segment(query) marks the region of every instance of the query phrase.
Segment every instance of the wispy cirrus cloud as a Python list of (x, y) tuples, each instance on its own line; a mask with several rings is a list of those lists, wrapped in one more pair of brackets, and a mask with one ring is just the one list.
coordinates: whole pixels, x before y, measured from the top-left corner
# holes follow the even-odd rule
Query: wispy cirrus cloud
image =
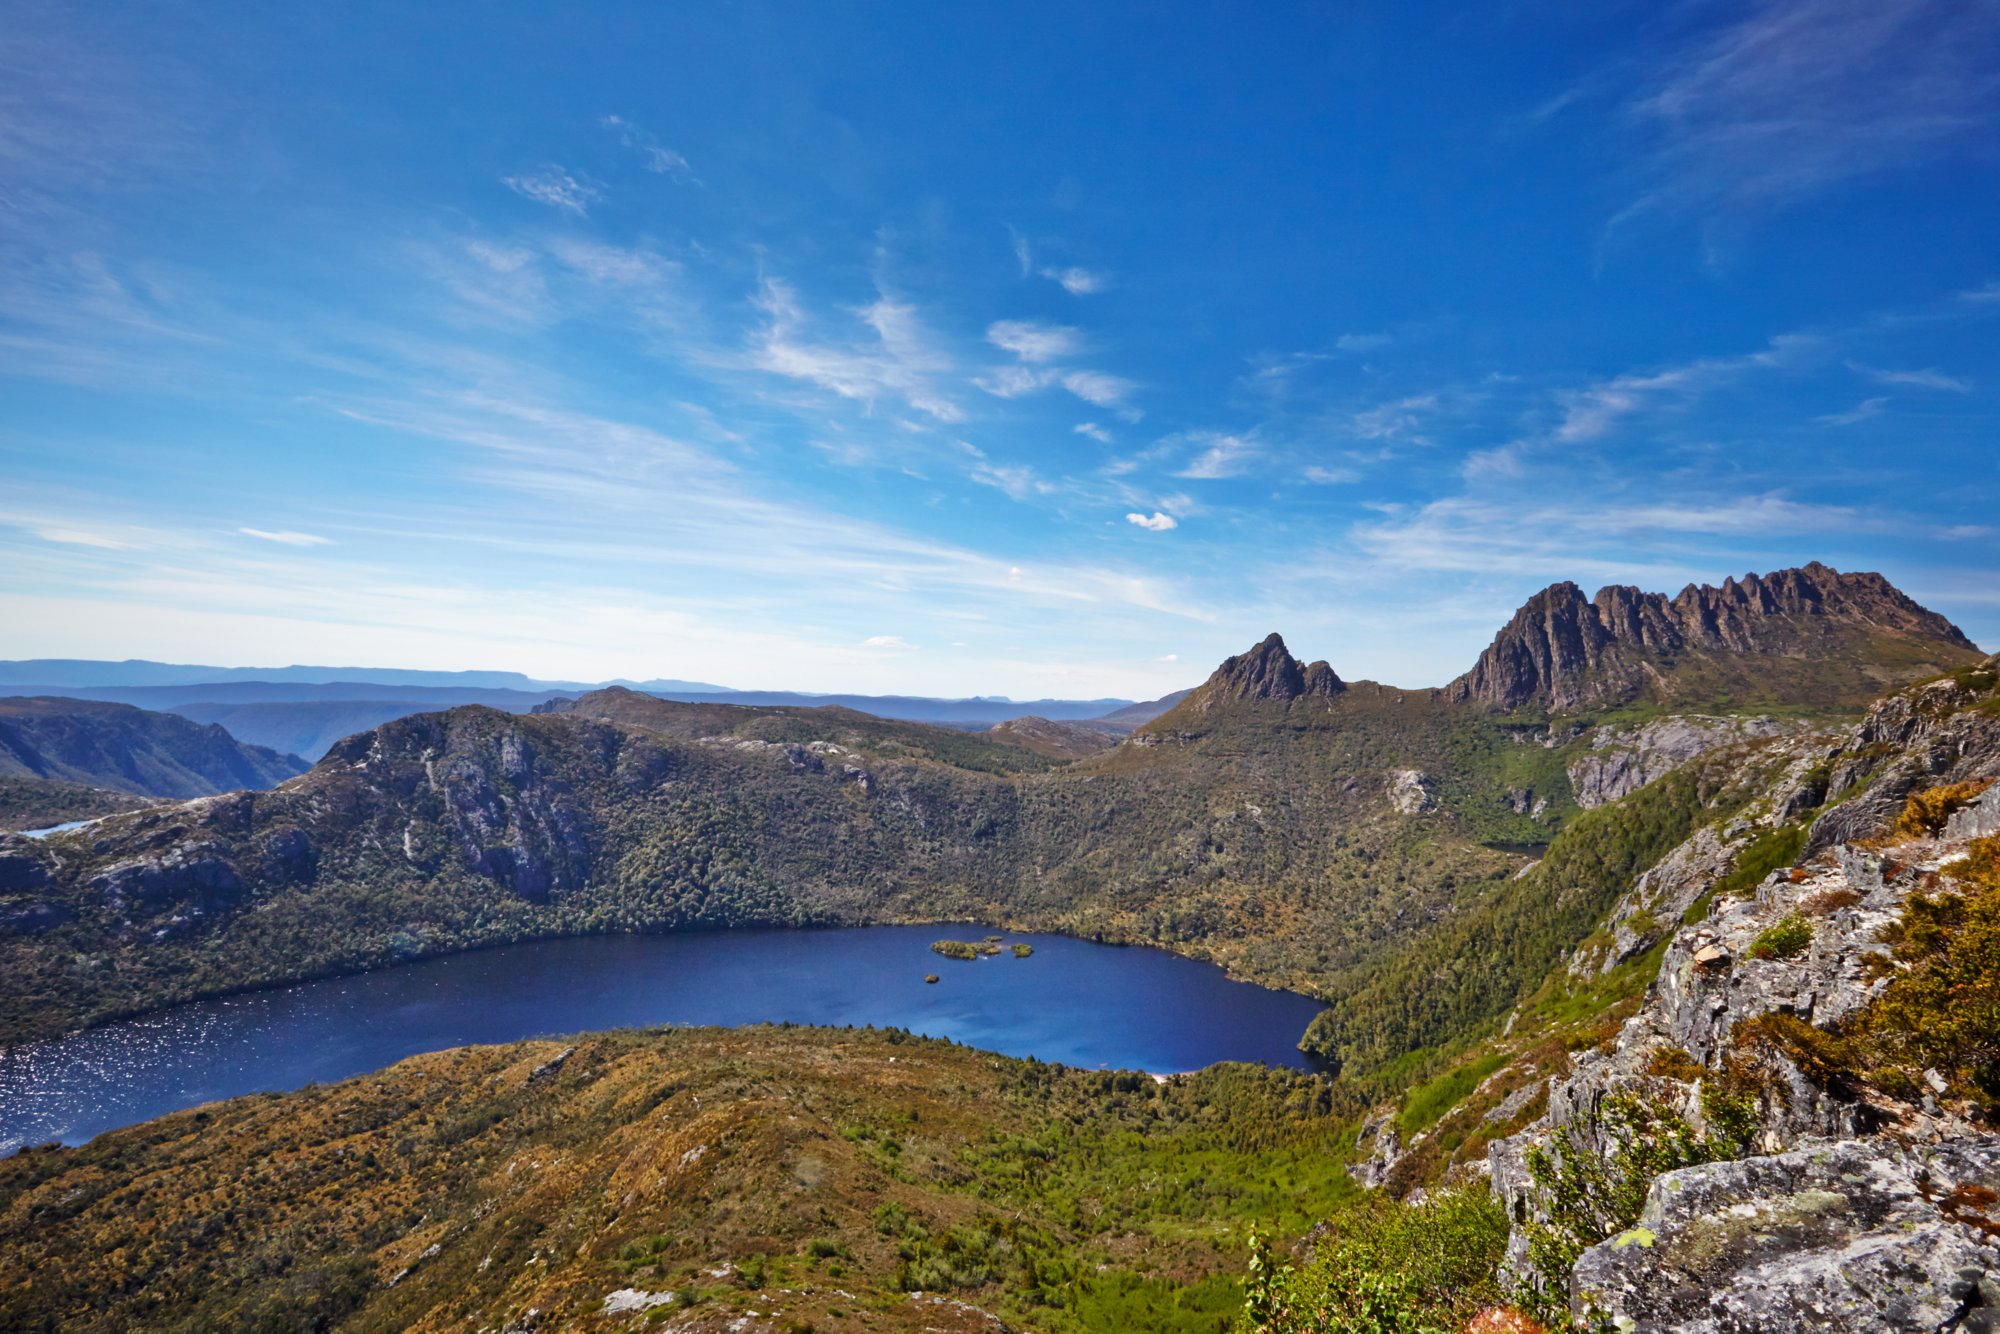
[(1856, 177), (1879, 173), (1976, 144), (1991, 134), (2000, 103), (2000, 14), (1994, 5), (1943, 0), (1763, 0), (1689, 40), (1653, 71), (1623, 110), (1625, 125), (1638, 136), (1638, 196), (1619, 217), (1659, 211), (1696, 215), (1718, 209), (1755, 213), (1773, 210)]
[(1574, 577), (1628, 581), (1659, 589), (1715, 560), (1713, 550), (1734, 551), (1746, 537), (1780, 543), (1789, 536), (1849, 532), (1881, 522), (1851, 507), (1798, 501), (1777, 492), (1755, 495), (1706, 494), (1674, 502), (1635, 501), (1628, 498), (1535, 503), (1464, 496), (1449, 497), (1353, 527), (1348, 538), (1360, 553), (1388, 568), (1555, 579)]
[(1096, 371), (1083, 370), (1067, 373), (1062, 378), (1062, 386), (1076, 397), (1095, 406), (1114, 409), (1124, 409), (1128, 420), (1137, 420), (1125, 402), (1138, 388), (1137, 384), (1125, 378)]
[(1137, 421), (1143, 415), (1127, 403), (1140, 386), (1131, 380), (1099, 370), (1066, 368), (1057, 364), (1078, 356), (1088, 347), (1081, 333), (1072, 327), (1021, 320), (1000, 320), (988, 326), (987, 341), (1014, 354), (1020, 364), (996, 368), (974, 379), (975, 386), (998, 398), (1018, 398), (1058, 386), (1092, 406), (1117, 411), (1126, 421)]
[(1009, 232), (1012, 246), (1022, 278), (1038, 276), (1056, 283), (1073, 296), (1091, 295), (1107, 290), (1111, 281), (1109, 273), (1076, 265), (1062, 265), (1038, 263), (1032, 245), (1024, 235), (1010, 227)]
[(643, 248), (623, 247), (568, 237), (553, 237), (549, 242), (549, 253), (563, 266), (594, 283), (631, 289), (656, 288), (677, 277), (682, 265)]
[(1869, 380), (1886, 385), (1927, 389), (1958, 393), (1970, 393), (1973, 387), (1970, 382), (1933, 368), (1908, 370), (1878, 368), (1850, 361), (1850, 368)]
[(1260, 451), (1253, 441), (1241, 435), (1205, 431), (1187, 433), (1181, 437), (1183, 442), (1196, 446), (1199, 450), (1174, 476), (1199, 480), (1218, 480), (1237, 476), (1248, 470), (1251, 462)]
[(656, 174), (665, 175), (679, 183), (699, 185), (700, 181), (694, 174), (687, 158), (679, 152), (666, 146), (651, 132), (616, 114), (600, 117), (600, 125), (616, 133), (622, 145), (638, 154), (645, 169)]
[(1074, 358), (1084, 350), (1085, 344), (1080, 332), (1073, 327), (1047, 324), (1028, 320), (1002, 320), (992, 323), (987, 330), (987, 340), (995, 346), (1012, 353), (1024, 362), (1037, 364)]
[(874, 334), (874, 343), (817, 341), (806, 334), (807, 320), (795, 290), (779, 280), (766, 278), (754, 302), (765, 316), (765, 326), (753, 335), (750, 364), (763, 371), (816, 385), (847, 399), (871, 405), (886, 397), (898, 398), (912, 408), (943, 423), (963, 421), (965, 412), (932, 382), (952, 369), (951, 358), (930, 338), (913, 306), (884, 295), (854, 313)]
[(1844, 426), (1853, 425), (1881, 415), (1888, 401), (1887, 397), (1873, 397), (1864, 400), (1848, 411), (1822, 415), (1815, 419), (1818, 424), (1829, 426)]
[(291, 530), (270, 530), (245, 526), (235, 530), (241, 535), (266, 542), (286, 546), (304, 548), (333, 545), (333, 539), (310, 533)]
[(1042, 276), (1055, 282), (1072, 295), (1079, 296), (1096, 294), (1106, 289), (1110, 283), (1110, 275), (1078, 266), (1047, 267), (1040, 270)]
[(590, 205), (601, 198), (601, 192), (593, 185), (555, 164), (549, 164), (533, 172), (502, 178), (502, 183), (525, 198), (580, 217), (587, 216)]

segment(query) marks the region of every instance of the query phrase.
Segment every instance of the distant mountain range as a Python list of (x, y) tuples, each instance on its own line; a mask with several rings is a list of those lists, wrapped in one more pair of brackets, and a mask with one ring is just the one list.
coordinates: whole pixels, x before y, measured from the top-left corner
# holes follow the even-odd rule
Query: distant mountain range
[(109, 701), (178, 713), (197, 722), (220, 724), (241, 741), (316, 760), (341, 738), (408, 715), (475, 703), (516, 713), (611, 685), (681, 702), (766, 707), (840, 707), (889, 718), (977, 730), (1030, 715), (1054, 721), (1101, 721), (1120, 732), (1144, 724), (1186, 692), (1139, 704), (1122, 698), (1016, 701), (996, 696), (961, 698), (735, 690), (705, 683), (662, 678), (597, 684), (540, 681), (512, 672), (430, 672), (393, 669), (294, 667), (263, 669), (194, 666), (149, 662), (42, 659), (0, 662), (0, 692)]
[(233, 667), (164, 663), (147, 660), (32, 659), (0, 661), (0, 686), (18, 692), (18, 687), (63, 684), (79, 687), (173, 686), (226, 682), (367, 683), (390, 686), (533, 691), (582, 691), (607, 683), (645, 690), (728, 692), (726, 686), (674, 679), (596, 683), (534, 679), (518, 672), (469, 670), (455, 671), (298, 665), (269, 668)]
[(187, 798), (245, 789), (264, 789), (304, 772), (308, 766), (294, 755), (243, 743), (221, 727), (121, 704), (54, 697), (0, 698), (0, 776), (80, 784), (139, 796)]

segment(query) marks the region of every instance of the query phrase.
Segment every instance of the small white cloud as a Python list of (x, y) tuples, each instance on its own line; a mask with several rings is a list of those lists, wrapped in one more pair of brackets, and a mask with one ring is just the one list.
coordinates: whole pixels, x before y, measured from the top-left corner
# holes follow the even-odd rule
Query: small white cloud
[(1083, 339), (1076, 328), (1022, 320), (1003, 320), (992, 323), (987, 330), (987, 340), (996, 346), (1013, 353), (1024, 362), (1041, 363), (1073, 357), (1083, 350)]
[(894, 635), (879, 635), (866, 638), (861, 645), (865, 647), (898, 650), (911, 650), (917, 647), (900, 636)]
[(1155, 661), (1170, 663), (1179, 662), (1179, 654), (1169, 653), (1156, 658)]
[(587, 214), (588, 206), (601, 197), (596, 189), (572, 175), (559, 166), (551, 164), (532, 174), (503, 178), (503, 183), (516, 192), (534, 201), (582, 216)]
[(1106, 445), (1113, 444), (1113, 437), (1109, 431), (1094, 422), (1083, 422), (1072, 428), (1075, 433), (1086, 436)]
[(1938, 530), (1936, 534), (1940, 539), (1957, 541), (1966, 540), (1983, 540), (1996, 536), (1996, 531), (1993, 527), (1985, 525), (1968, 524), (1950, 526)]
[(266, 530), (250, 527), (241, 527), (237, 531), (242, 535), (268, 542), (295, 547), (314, 547), (334, 544), (332, 539), (313, 534), (289, 530)]
[(1865, 400), (1852, 409), (1844, 412), (1823, 415), (1815, 419), (1818, 424), (1832, 426), (1852, 425), (1879, 415), (1883, 410), (1888, 400), (1884, 397), (1874, 397)]
[(1041, 270), (1042, 276), (1056, 282), (1072, 295), (1088, 295), (1097, 293), (1105, 289), (1109, 283), (1108, 275), (1074, 266), (1064, 267), (1048, 267)]
[(1991, 303), (2000, 302), (2000, 280), (1995, 280), (1980, 288), (1972, 289), (1959, 293), (1959, 300), (1974, 303)]
[(1849, 362), (1850, 369), (1878, 383), (1962, 393), (1971, 392), (1972, 386), (1968, 381), (1948, 375), (1936, 369), (1896, 370), (1870, 367), (1857, 362)]
[(1340, 352), (1359, 353), (1378, 349), (1387, 345), (1392, 341), (1389, 335), (1380, 333), (1362, 334), (1351, 333), (1342, 335), (1336, 339), (1335, 346)]
[(1172, 516), (1156, 510), (1151, 516), (1136, 512), (1126, 514), (1127, 522), (1152, 532), (1162, 532), (1172, 530), (1178, 527), (1178, 521)]
[(1350, 469), (1339, 469), (1315, 465), (1304, 468), (1303, 475), (1306, 480), (1318, 484), (1327, 485), (1351, 483), (1358, 480), (1359, 473)]

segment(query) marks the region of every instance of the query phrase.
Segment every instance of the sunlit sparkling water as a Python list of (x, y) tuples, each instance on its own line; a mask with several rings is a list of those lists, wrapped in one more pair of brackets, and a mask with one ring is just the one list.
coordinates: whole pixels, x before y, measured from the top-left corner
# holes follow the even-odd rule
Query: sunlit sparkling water
[(1184, 1071), (1227, 1059), (1306, 1067), (1294, 1045), (1320, 1006), (1306, 997), (1233, 981), (1211, 966), (1150, 949), (1113, 947), (1048, 935), (1006, 935), (1035, 947), (1030, 959), (1001, 955), (966, 963), (941, 958), (927, 947), (939, 937), (978, 941), (993, 928), (959, 925), (802, 931), (764, 930), (547, 941), (458, 955), (368, 973), (188, 1005), (49, 1041), (0, 1050), (0, 1153), (48, 1140), (79, 1142), (108, 1129), (224, 1098), (343, 1079), (431, 1049), (619, 1027), (777, 1022), (905, 1028), (984, 1049), (1083, 1067)]

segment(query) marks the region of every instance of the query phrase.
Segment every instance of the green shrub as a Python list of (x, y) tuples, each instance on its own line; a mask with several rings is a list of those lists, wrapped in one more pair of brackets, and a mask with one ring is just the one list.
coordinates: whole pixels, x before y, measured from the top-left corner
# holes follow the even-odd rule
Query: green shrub
[(1607, 1097), (1599, 1116), (1598, 1132), (1609, 1151), (1598, 1151), (1573, 1129), (1565, 1129), (1551, 1142), (1528, 1149), (1527, 1166), (1547, 1218), (1523, 1221), (1531, 1273), (1514, 1298), (1529, 1313), (1552, 1327), (1569, 1327), (1568, 1277), (1583, 1251), (1632, 1226), (1637, 1221), (1654, 1178), (1672, 1169), (1734, 1156), (1723, 1142), (1702, 1137), (1677, 1113), (1660, 1102), (1627, 1092)]
[(1813, 927), (1810, 919), (1795, 911), (1788, 914), (1757, 935), (1752, 941), (1749, 951), (1753, 958), (1771, 960), (1789, 959), (1802, 953), (1810, 947), (1813, 937)]
[(1483, 1184), (1445, 1188), (1418, 1205), (1402, 1205), (1373, 1195), (1328, 1222), (1314, 1240), (1313, 1258), (1303, 1268), (1275, 1262), (1266, 1239), (1253, 1232), (1244, 1310), (1239, 1329), (1254, 1334), (1450, 1334), (1483, 1307), (1498, 1301), (1501, 1295), (1495, 1274), (1508, 1237), (1507, 1220)]

